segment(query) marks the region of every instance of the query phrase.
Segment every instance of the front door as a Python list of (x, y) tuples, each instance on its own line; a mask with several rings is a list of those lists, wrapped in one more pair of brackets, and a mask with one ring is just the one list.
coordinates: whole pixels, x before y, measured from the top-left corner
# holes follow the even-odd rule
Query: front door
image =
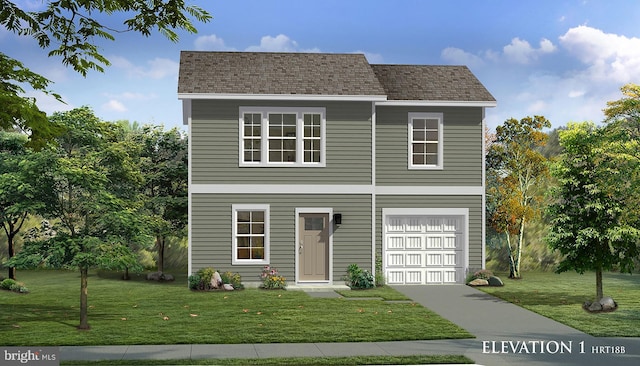
[(299, 213), (299, 241), (298, 245), (299, 255), (299, 281), (329, 281), (329, 214), (325, 213)]

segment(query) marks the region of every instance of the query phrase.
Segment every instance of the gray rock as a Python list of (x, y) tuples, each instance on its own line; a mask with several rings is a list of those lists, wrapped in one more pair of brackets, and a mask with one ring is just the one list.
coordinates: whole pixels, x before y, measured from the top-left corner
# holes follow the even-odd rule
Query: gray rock
[(147, 280), (151, 280), (158, 281), (162, 279), (162, 272), (150, 272), (152, 273), (148, 273), (146, 277)]
[(164, 281), (174, 281), (175, 279), (173, 275), (169, 274), (162, 274), (161, 280), (162, 279)]
[(224, 290), (231, 291), (235, 290), (234, 289), (234, 287), (230, 284), (224, 284), (223, 286)]
[(488, 285), (491, 286), (504, 286), (504, 284), (500, 278), (495, 276), (491, 276), (488, 280)]
[(603, 297), (599, 302), (603, 311), (609, 311), (613, 310), (617, 308), (617, 305), (615, 301), (610, 297)]
[(593, 312), (597, 312), (602, 311), (602, 305), (598, 302), (592, 302), (588, 308), (589, 311)]
[(473, 286), (488, 286), (489, 284), (490, 283), (486, 280), (482, 279), (476, 279), (468, 283), (468, 285)]
[(222, 280), (220, 275), (219, 272), (215, 271), (213, 275), (211, 281), (210, 286), (211, 284), (211, 288), (216, 289), (220, 288), (220, 287), (222, 284)]

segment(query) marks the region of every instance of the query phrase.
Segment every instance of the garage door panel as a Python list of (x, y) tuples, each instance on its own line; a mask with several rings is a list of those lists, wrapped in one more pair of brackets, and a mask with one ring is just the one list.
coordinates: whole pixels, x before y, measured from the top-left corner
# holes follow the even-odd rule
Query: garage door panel
[(398, 215), (386, 217), (384, 252), (386, 280), (390, 284), (436, 284), (461, 282), (464, 278), (464, 269), (465, 221), (463, 216), (409, 215), (405, 216)]
[(386, 238), (386, 249), (389, 250), (399, 250), (404, 249), (404, 245), (405, 237), (403, 236), (388, 235)]

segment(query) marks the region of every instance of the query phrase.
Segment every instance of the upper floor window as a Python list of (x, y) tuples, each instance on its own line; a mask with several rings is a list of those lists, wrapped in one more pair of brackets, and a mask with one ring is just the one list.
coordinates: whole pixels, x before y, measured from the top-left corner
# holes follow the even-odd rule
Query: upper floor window
[(408, 139), (409, 143), (408, 150), (408, 169), (443, 169), (443, 113), (409, 113), (408, 132)]
[(240, 107), (240, 139), (239, 166), (325, 166), (325, 108), (256, 107)]

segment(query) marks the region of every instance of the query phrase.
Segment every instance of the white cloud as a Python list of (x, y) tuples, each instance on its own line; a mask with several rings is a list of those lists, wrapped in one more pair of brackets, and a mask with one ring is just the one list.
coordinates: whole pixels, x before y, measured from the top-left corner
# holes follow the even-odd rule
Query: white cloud
[(629, 38), (621, 35), (606, 33), (599, 29), (586, 26), (580, 26), (569, 29), (564, 35), (559, 37), (561, 45), (571, 54), (576, 57), (588, 67), (580, 73), (583, 77), (593, 81), (621, 84), (640, 79), (640, 39), (635, 37)]
[(130, 100), (143, 101), (155, 99), (157, 98), (157, 95), (153, 93), (149, 94), (145, 94), (136, 92), (125, 92), (118, 94), (104, 93), (103, 95), (111, 99), (122, 100)]
[(582, 90), (571, 90), (568, 94), (567, 96), (570, 98), (578, 98), (584, 96), (586, 93), (586, 91)]
[(118, 112), (127, 112), (128, 110), (124, 104), (117, 100), (113, 99), (112, 99), (102, 105), (103, 110)]
[[(380, 64), (384, 62), (383, 56), (381, 54), (368, 52), (360, 50), (352, 52), (358, 54), (364, 54), (367, 61), (371, 64)], [(319, 51), (320, 50), (316, 51), (319, 52)]]
[(180, 65), (175, 61), (164, 58), (155, 58), (148, 61), (146, 66), (138, 66), (123, 57), (117, 56), (111, 56), (110, 59), (112, 66), (126, 70), (130, 76), (155, 79), (161, 79), (170, 76), (176, 76)]
[(540, 42), (540, 47), (536, 49), (530, 45), (528, 41), (516, 37), (512, 39), (511, 43), (503, 47), (503, 54), (510, 61), (522, 64), (527, 64), (537, 59), (541, 55), (554, 52), (556, 50), (556, 46), (552, 42), (547, 39), (542, 39)]
[(481, 57), (465, 51), (461, 49), (453, 47), (449, 47), (444, 49), (441, 53), (441, 57), (446, 61), (456, 64), (466, 65), (470, 67), (482, 65), (484, 62)]
[(269, 35), (262, 37), (259, 45), (250, 46), (245, 49), (245, 51), (256, 52), (320, 52), (319, 48), (305, 49), (301, 49), (296, 41), (283, 34), (280, 34), (275, 37), (269, 36)]
[(197, 37), (194, 43), (196, 50), (211, 51), (234, 51), (237, 49), (230, 47), (226, 46), (225, 41), (221, 38), (213, 34), (210, 35)]

